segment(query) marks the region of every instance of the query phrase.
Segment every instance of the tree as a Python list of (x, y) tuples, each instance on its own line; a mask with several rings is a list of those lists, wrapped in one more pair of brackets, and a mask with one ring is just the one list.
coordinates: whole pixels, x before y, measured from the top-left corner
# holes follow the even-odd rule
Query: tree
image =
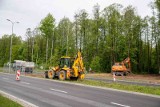
[(71, 56), (74, 55), (75, 51), (75, 45), (76, 47), (75, 42), (75, 38), (73, 34), (73, 25), (71, 21), (70, 22), (69, 18), (63, 17), (65, 18), (61, 19), (57, 27), (57, 34), (56, 38), (57, 36), (57, 42), (58, 40), (59, 44), (57, 44), (57, 47), (60, 51), (61, 55)]
[(55, 20), (53, 16), (49, 13), (41, 22), (40, 24), (40, 28), (39, 26), (41, 33), (42, 31), (42, 35), (46, 38), (46, 64), (47, 66), (48, 56), (48, 40), (52, 38), (54, 30), (55, 24), (54, 25), (55, 21)]
[(90, 66), (93, 71), (100, 72), (101, 66), (100, 61), (100, 57), (96, 56), (92, 59), (91, 65), (90, 63)]
[[(102, 50), (103, 54), (104, 53), (101, 57), (105, 57), (103, 58), (106, 59), (105, 55), (108, 54), (108, 56), (106, 61), (105, 64), (103, 60), (104, 66), (103, 64), (104, 68), (107, 69), (105, 68), (111, 69), (111, 67), (115, 62), (116, 60), (120, 59), (121, 55), (118, 53), (123, 53), (125, 45), (123, 45), (124, 41), (123, 43), (123, 38), (124, 38), (122, 34), (125, 34), (121, 32), (123, 32), (122, 20), (123, 22), (122, 18), (122, 14), (121, 16), (120, 11), (122, 7), (120, 4), (113, 4), (109, 6), (104, 9), (103, 11), (102, 18), (106, 21), (101, 21), (106, 23), (103, 24), (105, 25), (101, 24), (101, 28), (102, 27), (104, 33), (103, 37), (100, 38), (104, 38), (105, 41), (104, 42), (105, 44), (103, 45), (106, 45), (105, 50), (109, 50), (107, 51), (103, 51), (103, 47)], [(110, 64), (106, 64), (109, 62), (107, 60), (111, 61), (108, 63)], [(105, 67), (106, 65), (109, 67)]]
[[(87, 10), (83, 9), (75, 13), (74, 19), (73, 23), (69, 18), (66, 17), (62, 18), (55, 26), (55, 20), (53, 16), (49, 13), (45, 18), (41, 20), (40, 25), (33, 30), (27, 28), (26, 35), (27, 39), (23, 41), (20, 36), (13, 35), (12, 60), (17, 59), (21, 59), (29, 61), (34, 61), (40, 65), (44, 65), (44, 61), (47, 66), (52, 66), (57, 65), (59, 57), (66, 55), (69, 56), (74, 56), (78, 50), (82, 51), (84, 63), (87, 71), (91, 66), (92, 70), (104, 72), (111, 72), (112, 65), (116, 62), (123, 61), (128, 55), (131, 59), (132, 71), (134, 73), (156, 73), (160, 72), (160, 0), (155, 0), (154, 3), (155, 4), (151, 3), (152, 17), (147, 16), (144, 18), (140, 17), (137, 13), (135, 7), (131, 6), (124, 7), (120, 4), (115, 3), (105, 7), (101, 12), (99, 4), (94, 4), (92, 14), (88, 14)], [(3, 35), (0, 39), (0, 50), (4, 50), (0, 52), (0, 66), (3, 66), (3, 64), (8, 62), (9, 58), (10, 35)]]
[(23, 49), (22, 45), (23, 47), (22, 42), (22, 38), (19, 36), (13, 35), (12, 38), (12, 46), (13, 44), (12, 49), (12, 60), (13, 58), (12, 62), (15, 60), (24, 60), (24, 58), (22, 53), (23, 51)]
[(27, 42), (27, 61), (31, 61), (31, 51), (32, 41), (31, 43), (32, 33), (31, 28), (29, 28), (26, 30), (26, 34), (27, 40), (26, 38)]
[(3, 66), (3, 64), (9, 62), (9, 52), (10, 48), (9, 50), (10, 46), (10, 35), (3, 35), (1, 39), (0, 40), (0, 51), (1, 49), (0, 54), (0, 60), (1, 58), (0, 62), (0, 66)]
[[(9, 62), (9, 54), (10, 48), (9, 50), (10, 44), (10, 35), (3, 35), (1, 39), (0, 37), (0, 51), (1, 49), (0, 54), (0, 58), (1, 58), (0, 62), (0, 66), (1, 66), (5, 65), (3, 64)], [(15, 34), (13, 35), (12, 36), (12, 60), (11, 62), (15, 61), (14, 60), (23, 58), (22, 55), (22, 49), (21, 51), (22, 47), (21, 49), (22, 44), (22, 40), (20, 36), (16, 36)]]
[(159, 0), (155, 0), (155, 4), (158, 11), (158, 22), (157, 29), (158, 33), (157, 34), (157, 40), (158, 38), (156, 46), (157, 56), (157, 60), (159, 72), (160, 75), (160, 1)]
[(98, 50), (99, 40), (99, 36), (101, 35), (99, 35), (100, 21), (100, 8), (99, 4), (95, 4), (97, 5), (94, 5), (93, 9), (94, 19), (94, 25), (95, 23), (94, 28), (95, 26), (94, 30), (95, 34), (95, 40), (96, 38), (95, 42), (96, 41), (95, 43), (96, 49), (95, 53), (98, 54)]
[(86, 37), (87, 39), (86, 34), (87, 22), (88, 12), (87, 14), (86, 10), (82, 9), (84, 10), (80, 10), (78, 15), (79, 27), (79, 31), (80, 29), (79, 34), (79, 38), (78, 36), (79, 40), (78, 42), (80, 43), (78, 43), (79, 45), (79, 49), (85, 52), (86, 46)]

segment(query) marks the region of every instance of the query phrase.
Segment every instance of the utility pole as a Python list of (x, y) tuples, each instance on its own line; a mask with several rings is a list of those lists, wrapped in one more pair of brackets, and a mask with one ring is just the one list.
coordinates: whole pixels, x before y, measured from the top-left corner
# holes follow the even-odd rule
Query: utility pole
[(10, 49), (9, 62), (9, 74), (11, 70), (11, 61), (12, 57), (11, 59), (12, 55), (12, 40), (13, 32), (13, 28), (15, 23), (20, 23), (18, 22), (14, 22), (9, 19), (5, 19), (10, 22), (11, 22), (12, 26), (12, 33), (10, 37)]

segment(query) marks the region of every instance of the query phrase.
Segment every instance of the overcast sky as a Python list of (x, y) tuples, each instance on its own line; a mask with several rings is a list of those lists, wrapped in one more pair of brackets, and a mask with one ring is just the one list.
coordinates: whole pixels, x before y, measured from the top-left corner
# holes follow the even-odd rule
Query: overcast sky
[(129, 5), (130, 5), (134, 6), (137, 10), (138, 14), (143, 17), (148, 16), (146, 15), (151, 15), (151, 10), (149, 6), (148, 8), (148, 4), (154, 0), (0, 0), (0, 37), (5, 34), (10, 34), (12, 33), (11, 28), (11, 23), (5, 19), (9, 19), (15, 22), (16, 21), (20, 22), (19, 24), (15, 24), (14, 29), (14, 33), (23, 37), (24, 39), (25, 35), (24, 37), (27, 28), (31, 28), (32, 30), (37, 26), (38, 26), (41, 20), (49, 13), (51, 13), (54, 17), (56, 19), (56, 23), (58, 23), (60, 19), (62, 19), (65, 15), (65, 17), (69, 17), (70, 20), (73, 20), (74, 14), (79, 11), (77, 10), (85, 9), (89, 14), (90, 15), (92, 14), (93, 6), (98, 3), (100, 6), (101, 11), (103, 9), (111, 4), (115, 3), (119, 3), (123, 5), (125, 7)]

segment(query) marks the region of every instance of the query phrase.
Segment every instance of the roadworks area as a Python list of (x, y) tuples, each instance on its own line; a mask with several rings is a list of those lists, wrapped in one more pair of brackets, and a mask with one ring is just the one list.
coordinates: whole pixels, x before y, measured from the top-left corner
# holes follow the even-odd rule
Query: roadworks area
[[(149, 84), (153, 85), (157, 86), (156, 85), (160, 86), (160, 75), (158, 74), (142, 74), (144, 75), (140, 74), (130, 74), (126, 76), (118, 76), (112, 77), (114, 76), (110, 73), (88, 73), (85, 75), (85, 79), (88, 79), (100, 81), (105, 81), (106, 79), (106, 82), (113, 82), (115, 77), (115, 81), (120, 81), (122, 83), (128, 82), (132, 84), (133, 83), (138, 83)], [(44, 72), (35, 72), (26, 74), (24, 75), (29, 76), (35, 77), (44, 78)]]

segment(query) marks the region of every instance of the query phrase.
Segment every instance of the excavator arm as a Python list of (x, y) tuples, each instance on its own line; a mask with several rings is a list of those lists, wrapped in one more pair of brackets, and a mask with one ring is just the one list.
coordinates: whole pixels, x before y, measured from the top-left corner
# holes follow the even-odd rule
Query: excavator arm
[(131, 66), (130, 59), (128, 56), (123, 62), (124, 64), (128, 64), (128, 69), (131, 70)]
[(82, 57), (81, 52), (78, 52), (73, 64), (72, 67), (74, 70), (73, 69), (75, 76), (76, 77), (80, 74), (84, 74), (84, 66)]

